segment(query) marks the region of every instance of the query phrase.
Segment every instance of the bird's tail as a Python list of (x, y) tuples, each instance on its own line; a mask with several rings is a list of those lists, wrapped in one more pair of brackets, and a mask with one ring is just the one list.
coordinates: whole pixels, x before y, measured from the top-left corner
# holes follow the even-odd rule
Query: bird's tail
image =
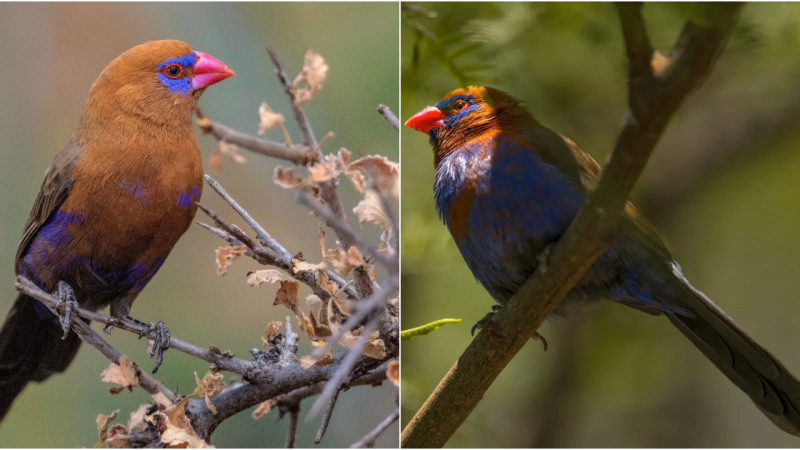
[(695, 312), (694, 316), (667, 314), (671, 322), (710, 360), (737, 386), (746, 393), (764, 414), (781, 429), (793, 435), (800, 435), (800, 382), (772, 355), (739, 327), (719, 308), (709, 299), (687, 283), (682, 283), (687, 292), (680, 300)]
[(44, 309), (37, 311), (36, 300), (21, 293), (17, 298), (0, 329), (0, 422), (5, 417), (13, 402), (30, 381), (40, 382), (55, 373), (63, 372), (74, 358), (81, 342), (76, 333), (70, 333), (66, 339), (62, 340), (63, 331), (54, 315), (47, 317), (49, 311)]

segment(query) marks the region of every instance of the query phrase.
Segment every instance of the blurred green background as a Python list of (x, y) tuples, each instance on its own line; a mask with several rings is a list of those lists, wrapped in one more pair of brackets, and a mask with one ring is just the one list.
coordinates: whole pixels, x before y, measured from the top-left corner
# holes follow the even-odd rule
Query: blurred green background
[[(378, 153), (398, 160), (397, 134), (375, 110), (380, 102), (398, 111), (398, 5), (394, 3), (195, 4), (179, 3), (7, 4), (0, 4), (0, 216), (0, 271), (4, 285), (0, 301), (0, 314), (5, 315), (16, 295), (13, 286), (13, 259), (23, 227), (46, 170), (56, 153), (66, 144), (80, 116), (89, 87), (106, 65), (122, 52), (145, 41), (170, 38), (183, 40), (228, 64), (237, 75), (207, 90), (199, 104), (209, 117), (253, 135), (257, 132), (259, 104), (264, 101), (287, 117), (287, 126), (297, 141), (300, 136), (265, 50), (267, 44), (276, 51), (291, 78), (300, 71), (306, 49), (313, 48), (325, 58), (331, 71), (322, 91), (306, 108), (309, 118), (319, 140), (330, 130), (337, 133), (324, 150), (334, 152), (344, 145), (356, 156)], [(245, 272), (262, 267), (246, 257), (238, 260), (224, 277), (216, 277), (213, 251), (224, 242), (195, 225), (182, 238), (161, 270), (137, 300), (131, 314), (142, 320), (164, 320), (174, 336), (201, 346), (215, 345), (249, 359), (249, 349), (262, 346), (260, 338), (268, 321), (284, 319), (290, 311), (272, 305), (276, 288), (264, 286), (254, 291), (245, 285)], [(85, 346), (67, 372), (40, 385), (32, 385), (21, 395), (0, 429), (0, 447), (91, 447), (97, 440), (96, 415), (120, 409), (119, 422), (126, 423), (129, 413), (150, 398), (140, 389), (111, 396), (99, 373), (109, 364), (97, 351)], [(320, 260), (316, 220), (293, 201), (293, 192), (272, 185), (273, 166), (284, 163), (241, 150), (248, 160), (243, 166), (224, 158), (222, 171), (208, 170), (267, 230), (292, 252), (302, 251), (312, 261)], [(373, 428), (395, 408), (396, 388), (385, 385), (381, 388), (357, 387), (341, 395), (322, 446), (347, 447)], [(288, 419), (275, 423), (276, 411), (255, 422), (247, 411), (222, 423), (211, 439), (219, 447), (283, 447)], [(194, 370), (202, 377), (209, 364), (171, 350), (157, 375), (169, 387), (186, 394), (194, 389)], [(108, 341), (149, 371), (153, 361), (146, 358), (146, 343), (128, 333), (115, 331)], [(236, 214), (207, 185), (201, 202), (246, 229)], [(312, 447), (320, 417), (306, 422), (301, 414), (297, 446)], [(359, 198), (349, 182), (342, 183), (344, 209), (351, 212)], [(213, 138), (196, 133), (205, 161), (216, 145)], [(378, 446), (397, 447), (397, 433), (389, 430), (377, 441)], [(299, 354), (310, 352), (309, 339), (301, 339)], [(283, 140), (279, 130), (269, 130), (267, 138)], [(364, 227), (377, 240), (378, 233), (371, 224)], [(304, 401), (306, 411), (314, 398)]]
[[(800, 4), (755, 2), (744, 7), (741, 20), (709, 79), (684, 105), (667, 129), (633, 196), (659, 230), (687, 277), (782, 361), (786, 367), (799, 376), (800, 254), (800, 150), (800, 35)], [(544, 325), (540, 330), (551, 346), (545, 354), (539, 342), (529, 342), (502, 373), (470, 417), (447, 445), (454, 447), (610, 447), (796, 447), (799, 441), (778, 429), (667, 321), (609, 303), (577, 320)], [(612, 147), (626, 107), (626, 61), (615, 7), (609, 3), (403, 3), (401, 10), (401, 119), (408, 117), (463, 83), (491, 85), (519, 97), (543, 124), (567, 136), (601, 162)], [(403, 154), (402, 193), (403, 328), (414, 327), (444, 317), (463, 318), (462, 324), (445, 326), (431, 335), (403, 342), (402, 422), (404, 426), (470, 342), (469, 328), (487, 313), (494, 302), (473, 278), (436, 213), (432, 192), (434, 168), (427, 137), (406, 127), (401, 134)], [(655, 48), (667, 52), (687, 19), (702, 12), (703, 4), (645, 4), (644, 14)]]

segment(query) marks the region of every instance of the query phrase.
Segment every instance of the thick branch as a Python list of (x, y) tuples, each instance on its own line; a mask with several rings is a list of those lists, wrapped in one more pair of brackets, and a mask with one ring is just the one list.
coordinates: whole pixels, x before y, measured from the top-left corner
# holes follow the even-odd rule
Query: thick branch
[[(322, 386), (333, 376), (343, 360), (351, 352), (343, 351), (337, 354), (335, 363), (322, 367), (314, 365), (305, 370), (297, 363), (274, 372), (269, 382), (254, 384), (243, 384), (232, 389), (228, 389), (210, 399), (217, 410), (216, 415), (208, 409), (203, 398), (190, 400), (186, 407), (186, 413), (198, 435), (207, 440), (219, 424), (226, 419), (244, 410), (270, 399), (286, 394), (299, 397), (315, 395)], [(381, 366), (352, 381), (350, 385), (359, 385), (363, 384), (376, 385), (381, 376), (385, 379), (385, 366)], [(357, 366), (372, 358), (360, 357)]]
[(670, 118), (687, 95), (704, 80), (735, 21), (740, 5), (727, 4), (716, 6), (717, 17), (727, 17), (725, 21), (718, 21), (715, 29), (704, 28), (695, 24), (687, 24), (673, 51), (675, 63), (667, 67), (660, 80), (661, 87), (654, 92), (639, 92), (633, 84), (629, 84), (630, 105), (644, 105), (638, 112), (629, 111), (608, 164), (604, 167), (597, 184), (567, 231), (551, 250), (546, 250), (541, 265), (496, 316), (486, 331), (479, 334), (437, 387), (403, 432), (402, 447), (442, 447), (472, 411), (496, 377), (522, 347), (613, 239), (622, 212), (633, 186)]

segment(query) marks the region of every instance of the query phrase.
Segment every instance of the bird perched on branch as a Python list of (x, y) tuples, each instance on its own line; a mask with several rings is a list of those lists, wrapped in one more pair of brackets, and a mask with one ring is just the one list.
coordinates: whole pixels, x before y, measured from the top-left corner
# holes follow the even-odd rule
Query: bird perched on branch
[[(499, 304), (506, 302), (536, 270), (540, 253), (564, 234), (596, 182), (600, 171), (599, 165), (572, 141), (539, 124), (517, 100), (505, 93), (491, 88), (471, 87), (450, 92), (433, 107), (425, 108), (404, 124), (430, 136), (436, 170), (434, 189), (437, 209), (474, 276)], [(680, 331), (738, 387), (748, 395), (769, 419), (786, 432), (800, 434), (800, 384), (779, 361), (735, 324), (722, 310), (689, 284), (654, 228), (632, 203), (627, 202), (614, 242), (587, 271), (552, 313), (554, 317), (569, 317), (591, 308), (604, 299), (618, 302), (654, 315), (664, 315)]]
[(107, 66), (92, 86), (76, 131), (50, 166), (26, 224), (16, 256), (15, 271), (46, 291), (58, 293), (67, 310), (63, 322), (39, 301), (20, 293), (0, 329), (0, 420), (4, 417), (16, 397), (30, 381), (39, 382), (66, 369), (77, 353), (81, 341), (75, 333), (69, 333), (69, 316), (75, 305), (94, 311), (109, 305), (112, 317), (127, 320), (132, 302), (161, 267), (174, 245), (192, 222), (202, 190), (202, 161), (192, 128), (192, 114), (204, 89), (235, 74), (224, 63), (177, 40), (151, 41), (126, 51)]

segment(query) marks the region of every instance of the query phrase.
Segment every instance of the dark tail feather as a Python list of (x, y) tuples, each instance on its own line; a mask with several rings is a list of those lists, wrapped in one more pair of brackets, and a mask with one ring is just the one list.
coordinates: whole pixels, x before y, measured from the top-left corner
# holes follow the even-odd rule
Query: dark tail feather
[(35, 305), (36, 300), (20, 293), (0, 329), (0, 422), (5, 417), (13, 402), (29, 382), (43, 381), (53, 374), (63, 372), (74, 358), (81, 342), (76, 333), (70, 333), (65, 341), (61, 339), (63, 332), (54, 316), (43, 318), (37, 311)]
[(688, 291), (682, 302), (697, 314), (693, 317), (675, 314), (667, 314), (670, 321), (710, 360), (735, 384), (748, 395), (763, 413), (782, 430), (794, 435), (800, 435), (800, 382), (773, 356), (733, 322), (726, 314), (700, 292), (686, 283), (683, 287)]

